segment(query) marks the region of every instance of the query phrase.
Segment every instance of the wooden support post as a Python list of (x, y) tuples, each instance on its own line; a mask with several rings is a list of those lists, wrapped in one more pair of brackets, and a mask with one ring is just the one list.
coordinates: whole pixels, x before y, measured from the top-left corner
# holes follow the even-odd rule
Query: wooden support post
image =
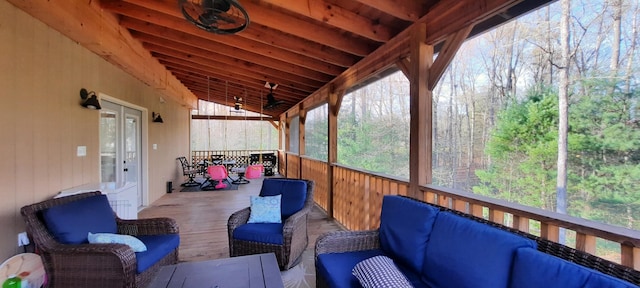
[(330, 220), (334, 217), (334, 193), (335, 189), (334, 184), (334, 168), (333, 164), (337, 162), (337, 136), (338, 127), (337, 118), (340, 107), (341, 101), (344, 91), (335, 91), (335, 89), (330, 89), (328, 97), (328, 167), (327, 178), (328, 196), (327, 215)]
[(410, 43), (410, 55), (409, 68), (410, 74), (409, 78), (410, 84), (410, 163), (410, 178), (408, 195), (413, 198), (423, 200), (423, 196), (420, 192), (420, 186), (425, 185), (431, 182), (432, 155), (430, 154), (432, 143), (432, 93), (427, 89), (429, 70), (433, 62), (434, 49), (433, 46), (425, 44), (427, 27), (426, 24), (416, 25), (416, 28), (411, 32)]

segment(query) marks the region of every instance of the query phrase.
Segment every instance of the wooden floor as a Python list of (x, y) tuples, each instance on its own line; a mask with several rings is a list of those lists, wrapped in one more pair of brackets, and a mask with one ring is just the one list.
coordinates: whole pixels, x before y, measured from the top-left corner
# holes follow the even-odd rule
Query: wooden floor
[[(150, 206), (139, 212), (139, 218), (168, 217), (175, 219), (179, 226), (181, 240), (178, 259), (182, 262), (209, 260), (229, 257), (227, 229), (226, 225), (229, 216), (236, 211), (249, 206), (249, 195), (258, 195), (263, 179), (251, 179), (251, 183), (240, 185), (238, 190), (199, 192), (178, 192), (182, 187), (177, 188), (173, 193), (166, 194)], [(309, 240), (309, 245), (307, 249), (313, 249), (317, 236), (328, 231), (342, 230), (341, 226), (332, 221), (328, 220), (324, 211), (316, 206), (308, 218)]]

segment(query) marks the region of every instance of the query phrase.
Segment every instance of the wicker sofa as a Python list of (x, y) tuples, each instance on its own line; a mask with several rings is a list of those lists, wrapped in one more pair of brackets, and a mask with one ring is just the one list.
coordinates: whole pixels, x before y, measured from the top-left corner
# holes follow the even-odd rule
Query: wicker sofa
[[(166, 218), (156, 218), (133, 220), (124, 220), (116, 217), (105, 196), (97, 191), (52, 199), (22, 207), (21, 213), (26, 224), (27, 232), (33, 240), (36, 251), (42, 258), (48, 281), (47, 287), (88, 287), (92, 288), (137, 287), (147, 287), (161, 266), (177, 263), (179, 242), (178, 227), (174, 219)], [(115, 233), (135, 236), (145, 244), (147, 251), (135, 253), (130, 246), (123, 244), (89, 244), (87, 238), (88, 232), (98, 233), (105, 232), (102, 223), (108, 223)]]
[[(473, 216), (405, 197), (386, 195), (383, 200), (380, 229), (372, 231), (339, 231), (323, 234), (315, 241), (316, 287), (362, 287), (361, 283), (369, 281), (387, 281), (395, 275), (400, 275), (414, 287), (487, 287), (496, 288), (505, 287), (524, 288), (545, 287), (636, 287), (640, 282), (640, 272), (571, 248)], [(391, 267), (362, 266), (366, 259), (391, 257)], [(376, 269), (363, 274), (373, 279), (362, 276), (361, 269)], [(352, 273), (359, 274), (357, 278)]]

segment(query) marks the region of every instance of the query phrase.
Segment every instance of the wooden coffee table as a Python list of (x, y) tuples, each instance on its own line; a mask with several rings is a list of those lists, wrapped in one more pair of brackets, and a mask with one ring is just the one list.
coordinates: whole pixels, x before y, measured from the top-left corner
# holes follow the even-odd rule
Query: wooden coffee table
[(260, 254), (197, 262), (186, 262), (162, 267), (149, 287), (160, 287), (164, 288), (183, 287), (211, 287), (228, 288), (239, 287), (237, 288), (256, 287), (266, 288), (275, 287), (284, 287), (275, 254), (271, 253), (267, 254)]

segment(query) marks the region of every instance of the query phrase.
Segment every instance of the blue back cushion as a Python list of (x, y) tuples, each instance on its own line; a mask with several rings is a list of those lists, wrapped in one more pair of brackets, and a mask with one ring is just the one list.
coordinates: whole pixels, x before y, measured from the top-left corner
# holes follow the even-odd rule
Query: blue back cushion
[(47, 228), (56, 240), (65, 244), (73, 244), (88, 243), (87, 237), (89, 232), (96, 233), (117, 233), (117, 227), (114, 214), (106, 195), (97, 195), (90, 197), (81, 199), (52, 207), (42, 211), (43, 219)]
[(283, 219), (285, 219), (299, 211), (303, 208), (305, 203), (307, 190), (307, 183), (303, 180), (298, 180), (270, 178), (268, 179), (264, 179), (261, 191), (259, 196), (269, 196), (282, 195), (281, 200), (281, 212)]
[(557, 287), (569, 288), (574, 287), (588, 287), (592, 288), (601, 287), (616, 288), (637, 287), (631, 284), (596, 271), (536, 250), (528, 248), (517, 249), (513, 265), (512, 276), (510, 283), (510, 287), (516, 288), (531, 288), (544, 287), (548, 288)]
[(424, 281), (431, 287), (454, 287), (463, 288), (468, 287), (507, 288), (511, 267), (516, 249), (523, 247), (535, 248), (536, 244), (534, 241), (491, 226), (462, 217), (449, 212), (440, 212), (434, 224), (432, 233), (427, 247), (426, 256), (423, 272)]
[(439, 209), (421, 202), (398, 196), (386, 195), (383, 199), (380, 223), (380, 244), (383, 251), (388, 254), (395, 260), (415, 271), (421, 271), (423, 265), (427, 243), (429, 239), (436, 216), (439, 212)]

